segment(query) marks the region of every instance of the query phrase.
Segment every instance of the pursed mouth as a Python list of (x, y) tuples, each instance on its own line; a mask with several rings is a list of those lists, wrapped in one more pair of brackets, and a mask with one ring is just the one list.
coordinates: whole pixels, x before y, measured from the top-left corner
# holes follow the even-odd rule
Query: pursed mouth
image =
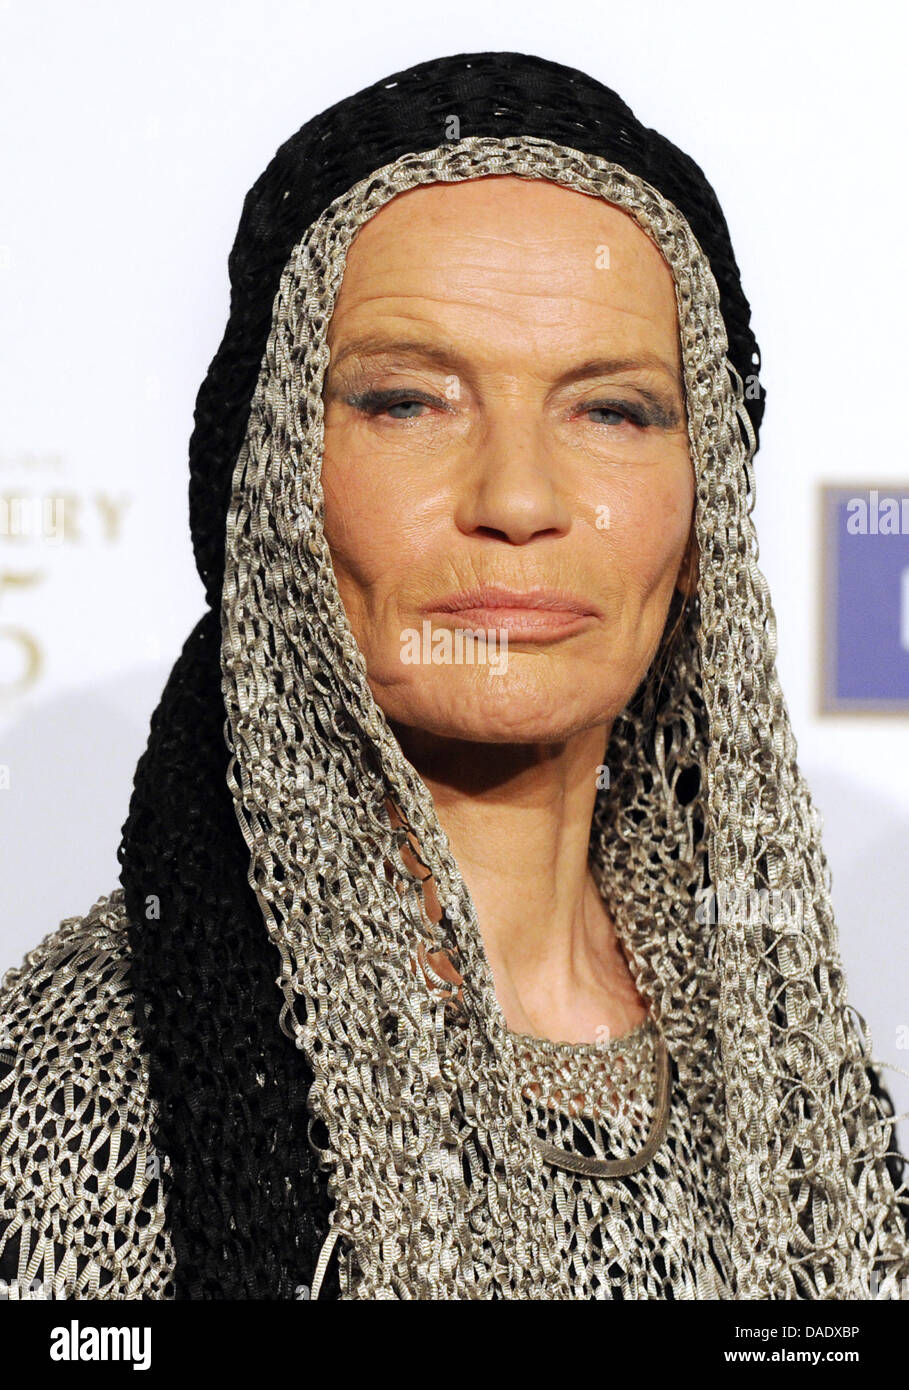
[(466, 618), (478, 615), (502, 617), (503, 622), (512, 621), (515, 615), (522, 615), (528, 619), (535, 614), (548, 615), (550, 619), (566, 622), (570, 619), (602, 616), (597, 608), (588, 601), (576, 595), (555, 590), (533, 589), (523, 591), (506, 589), (495, 586), (484, 586), (475, 590), (449, 596), (426, 605), (423, 611), (441, 614), (455, 614)]
[(593, 614), (554, 609), (520, 608), (499, 606), (460, 609), (455, 611), (433, 610), (426, 616), (445, 628), (471, 629), (502, 634), (511, 642), (552, 640), (574, 634), (597, 621)]

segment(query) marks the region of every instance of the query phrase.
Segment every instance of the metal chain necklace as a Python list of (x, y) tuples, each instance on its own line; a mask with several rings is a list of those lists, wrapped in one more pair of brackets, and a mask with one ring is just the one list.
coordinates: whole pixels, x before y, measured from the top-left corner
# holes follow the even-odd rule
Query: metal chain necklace
[(606, 1159), (574, 1153), (542, 1139), (539, 1135), (532, 1135), (534, 1145), (545, 1161), (553, 1166), (568, 1172), (594, 1178), (609, 1178), (625, 1176), (638, 1171), (649, 1163), (661, 1146), (667, 1134), (670, 1113), (671, 1063), (663, 1034), (657, 1029), (655, 1034), (656, 1052), (656, 1081), (653, 1110), (648, 1137), (637, 1153), (618, 1159)]

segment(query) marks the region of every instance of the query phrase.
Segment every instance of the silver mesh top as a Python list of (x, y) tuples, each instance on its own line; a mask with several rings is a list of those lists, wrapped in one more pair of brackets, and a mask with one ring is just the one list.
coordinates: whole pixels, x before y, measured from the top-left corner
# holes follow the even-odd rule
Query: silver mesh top
[[(4, 1057), (12, 1068), (0, 1083), (10, 1128), (3, 1134), (4, 1204), (0, 1209), (0, 1257), (9, 1271), (4, 1292), (10, 1299), (85, 1298), (173, 1298), (173, 1261), (161, 1181), (170, 1164), (151, 1147), (155, 1108), (148, 1091), (147, 1063), (138, 1040), (127, 976), (128, 950), (122, 889), (99, 901), (84, 918), (69, 918), (2, 979)], [(730, 1296), (721, 1274), (729, 1266), (728, 1221), (721, 1165), (706, 1162), (681, 1092), (675, 1089), (666, 1141), (654, 1161), (632, 1179), (589, 1179), (552, 1168), (543, 1180), (569, 1253), (575, 1297), (588, 1299), (721, 1298)], [(528, 1120), (541, 1136), (567, 1150), (619, 1157), (639, 1151), (650, 1130), (655, 1079), (655, 1026), (649, 1019), (625, 1036), (591, 1044), (558, 1043), (514, 1032), (516, 1081), (522, 1088)], [(40, 1162), (35, 1141), (39, 1129), (42, 1142)]]
[[(732, 1297), (732, 1288), (723, 1274), (731, 1267), (728, 1193), (721, 1153), (713, 1153), (690, 1112), (682, 1088), (673, 1085), (666, 1137), (651, 1161), (633, 1175), (620, 1178), (586, 1177), (548, 1164), (543, 1184), (550, 1192), (560, 1241), (567, 1254), (576, 1299), (651, 1299), (712, 1300)], [(650, 1133), (655, 1101), (658, 1030), (649, 1018), (627, 1035), (591, 1044), (568, 1044), (514, 1033), (516, 1074), (520, 1080), (529, 1120), (542, 1139), (562, 1149), (603, 1158), (622, 1158), (640, 1153)]]
[(161, 1178), (170, 1167), (167, 1155), (155, 1153), (150, 1140), (156, 1112), (149, 1095), (147, 1062), (138, 1038), (128, 980), (128, 950), (122, 889), (100, 899), (86, 916), (67, 919), (26, 956), (22, 966), (4, 974), (0, 999), (0, 1254), (6, 1284), (2, 1292), (11, 1299), (78, 1298), (173, 1298), (173, 1252), (166, 1227)]

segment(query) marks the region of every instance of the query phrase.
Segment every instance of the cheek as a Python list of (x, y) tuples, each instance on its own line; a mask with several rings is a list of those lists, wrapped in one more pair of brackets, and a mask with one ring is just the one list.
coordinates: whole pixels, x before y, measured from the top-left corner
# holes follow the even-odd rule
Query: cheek
[(674, 585), (690, 532), (694, 493), (694, 480), (686, 458), (684, 465), (671, 470), (670, 476), (645, 480), (638, 479), (617, 491), (609, 503), (609, 527), (600, 532), (616, 561), (615, 574), (624, 587), (637, 592), (643, 600)]
[(430, 486), (425, 471), (415, 471), (412, 464), (395, 469), (393, 460), (376, 457), (374, 448), (354, 430), (330, 429), (326, 421), (322, 482), (325, 505), (325, 533), (338, 578), (362, 591), (372, 590), (377, 602), (417, 576), (436, 571), (452, 508), (452, 500), (444, 486)]
[(346, 450), (341, 442), (330, 438), (326, 429), (326, 444), (321, 477), (325, 506), (324, 530), (340, 586), (345, 581), (364, 587), (377, 581), (394, 560), (395, 496), (387, 486), (383, 488), (369, 470), (358, 466), (352, 451)]

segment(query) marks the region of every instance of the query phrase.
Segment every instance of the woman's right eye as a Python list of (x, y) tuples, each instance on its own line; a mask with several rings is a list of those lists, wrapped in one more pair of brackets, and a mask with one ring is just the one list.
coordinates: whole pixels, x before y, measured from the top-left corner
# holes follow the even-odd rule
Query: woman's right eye
[[(408, 411), (415, 407), (422, 411), (427, 403), (410, 399), (390, 402), (385, 408), (389, 414), (402, 409)], [(396, 414), (392, 418), (416, 418), (411, 414), (404, 415)]]
[[(426, 393), (421, 392), (383, 391), (376, 390), (352, 395), (346, 398), (346, 403), (368, 415), (374, 416), (416, 406), (429, 406), (444, 407), (442, 402)], [(391, 415), (392, 419), (407, 420), (421, 418), (421, 414), (408, 413)]]

